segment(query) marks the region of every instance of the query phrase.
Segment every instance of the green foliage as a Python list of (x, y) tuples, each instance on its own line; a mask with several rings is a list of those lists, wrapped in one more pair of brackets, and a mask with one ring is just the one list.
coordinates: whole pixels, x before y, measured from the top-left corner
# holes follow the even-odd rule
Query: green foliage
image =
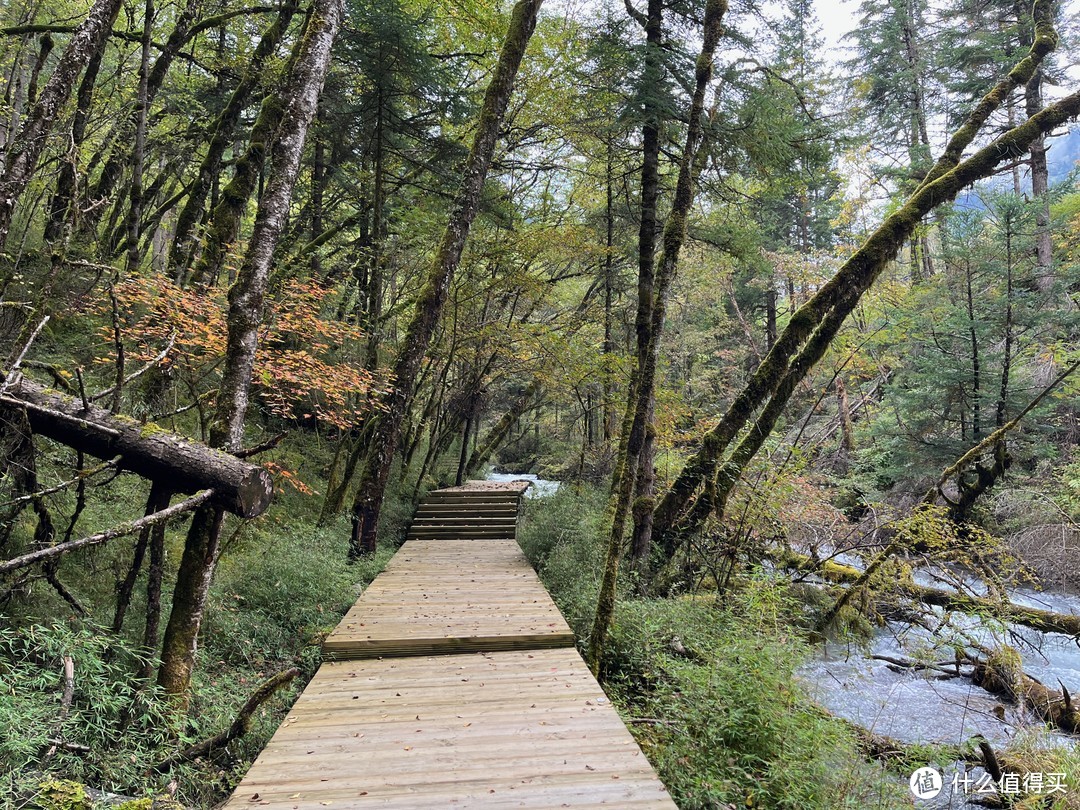
[[(74, 622), (0, 628), (0, 726), (20, 732), (0, 736), (0, 785), (6, 784), (9, 776), (37, 763), (53, 738), (88, 748), (88, 753), (71, 753), (59, 747), (49, 766), (70, 777), (100, 785), (141, 785), (146, 768), (157, 761), (158, 752), (172, 742), (164, 704), (153, 689), (131, 678), (132, 662), (140, 661), (141, 653), (95, 627)], [(63, 660), (69, 656), (74, 667), (73, 698), (66, 714), (61, 703), (64, 689)]]
[(526, 499), (523, 517), (518, 530), (519, 543), (568, 622), (579, 637), (583, 636), (592, 622), (603, 564), (603, 548), (600, 541), (605, 494), (598, 488), (585, 485), (575, 486), (563, 485), (554, 495), (540, 499)]
[(795, 809), (824, 808), (883, 808), (904, 806), (901, 792), (880, 769), (865, 762), (849, 729), (823, 714), (809, 702), (794, 679), (794, 671), (809, 651), (789, 627), (793, 606), (785, 596), (782, 584), (763, 579), (743, 590), (729, 608), (721, 609), (708, 599), (630, 601), (620, 604), (612, 646), (617, 671), (610, 682), (629, 709), (643, 745), (681, 807), (745, 806)]
[[(1063, 363), (1077, 325), (1075, 311), (1063, 293), (1073, 282), (1067, 267), (1056, 272), (1050, 287), (1037, 275), (1031, 242), (1037, 206), (1010, 192), (983, 192), (984, 209), (967, 208), (950, 217), (942, 272), (905, 292), (882, 312), (881, 335), (870, 339), (887, 358), (892, 372), (884, 395), (889, 407), (879, 410), (873, 422), (863, 424), (852, 467), (856, 487), (871, 497), (896, 485), (924, 487), (978, 441), (1016, 415), (1052, 377), (1050, 363)], [(1069, 394), (1068, 383), (1007, 436), (1013, 471), (1027, 469), (1055, 454), (1055, 447), (1070, 423), (1053, 414), (1056, 404)]]

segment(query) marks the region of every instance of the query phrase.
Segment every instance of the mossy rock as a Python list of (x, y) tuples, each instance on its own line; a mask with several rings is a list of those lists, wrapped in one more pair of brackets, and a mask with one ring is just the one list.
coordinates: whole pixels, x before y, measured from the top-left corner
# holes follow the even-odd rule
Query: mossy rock
[(39, 783), (37, 793), (34, 799), (35, 805), (43, 810), (91, 810), (92, 804), (82, 784), (69, 780), (46, 780)]

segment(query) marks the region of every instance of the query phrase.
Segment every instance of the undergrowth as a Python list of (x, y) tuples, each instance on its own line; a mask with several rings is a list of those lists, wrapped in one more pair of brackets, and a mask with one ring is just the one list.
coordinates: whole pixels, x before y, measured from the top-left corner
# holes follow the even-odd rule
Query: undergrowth
[[(315, 527), (320, 499), (285, 486), (265, 516), (245, 522), (229, 519), (201, 634), (187, 723), (181, 728), (171, 727), (163, 700), (152, 686), (133, 677), (146, 655), (140, 648), (145, 608), (145, 575), (139, 579), (122, 636), (112, 635), (112, 589), (125, 572), (131, 538), (68, 556), (60, 570), (66, 586), (88, 606), (101, 606), (81, 617), (63, 604), (51, 589), (38, 582), (0, 615), (0, 809), (45, 806), (40, 784), (70, 779), (102, 791), (137, 797), (160, 796), (175, 779), (177, 801), (190, 808), (212, 807), (233, 789), (318, 666), (320, 642), (389, 559), (407, 518), (408, 506), (390, 497), (381, 536), (389, 538), (372, 558), (347, 564), (348, 519), (343, 516), (320, 528)], [(294, 665), (302, 675), (261, 706), (247, 734), (210, 756), (157, 775), (152, 768), (187, 744), (200, 741), (228, 727), (247, 698), (267, 678)], [(145, 493), (131, 481), (108, 497), (95, 500), (83, 528), (113, 525), (140, 511)], [(168, 529), (163, 627), (183, 544), (185, 520)], [(73, 660), (75, 693), (69, 711), (62, 710), (64, 656)], [(301, 448), (285, 446), (276, 451), (276, 461), (293, 471), (303, 468)], [(53, 739), (68, 744), (47, 755)]]
[[(792, 676), (810, 650), (792, 623), (798, 609), (782, 583), (762, 577), (744, 581), (721, 608), (713, 597), (669, 599), (635, 599), (623, 591), (605, 665), (606, 688), (680, 808), (760, 807), (799, 810), (842, 808), (862, 810), (908, 806), (905, 788), (890, 774), (862, 757), (851, 729), (815, 709)], [(581, 639), (587, 631), (594, 607), (601, 563), (604, 498), (597, 490), (564, 488), (558, 495), (528, 504), (519, 538), (544, 582)]]

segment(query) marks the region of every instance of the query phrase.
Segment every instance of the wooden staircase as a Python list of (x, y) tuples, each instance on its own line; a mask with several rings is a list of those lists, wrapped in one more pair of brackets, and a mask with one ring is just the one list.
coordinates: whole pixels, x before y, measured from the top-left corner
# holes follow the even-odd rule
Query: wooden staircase
[(407, 536), (407, 540), (430, 539), (513, 539), (516, 533), (519, 504), (523, 490), (507, 489), (479, 490), (475, 489), (453, 488), (430, 493), (419, 506)]

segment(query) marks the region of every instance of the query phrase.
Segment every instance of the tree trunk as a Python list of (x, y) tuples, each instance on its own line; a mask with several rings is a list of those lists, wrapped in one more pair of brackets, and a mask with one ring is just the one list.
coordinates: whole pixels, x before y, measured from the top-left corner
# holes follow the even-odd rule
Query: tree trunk
[(491, 428), (481, 441), (470, 457), (467, 466), (468, 475), (476, 474), (486, 465), (496, 450), (501, 446), (513, 427), (529, 407), (533, 404), (540, 389), (540, 384), (537, 379), (533, 379), (519, 397), (515, 399), (511, 406), (495, 425)]
[[(97, 182), (87, 196), (91, 204), (81, 224), (81, 232), (90, 233), (97, 225), (105, 206), (105, 202), (112, 194), (120, 178), (126, 154), (124, 137), (134, 129), (136, 124), (134, 110), (131, 116), (117, 123), (105, 141), (105, 145), (92, 158), (87, 169), (87, 182), (97, 164), (103, 165)], [(163, 83), (175, 57), (183, 46), (211, 20), (205, 20), (198, 25), (192, 25), (204, 0), (188, 0), (173, 29), (149, 73), (146, 97), (148, 106), (152, 103)]]
[(395, 385), (384, 401), (385, 411), (376, 414), (352, 512), (351, 558), (375, 552), (377, 526), (386, 487), (405, 418), (411, 402), (416, 377), (438, 323), (451, 282), (458, 265), (470, 227), (478, 209), (480, 197), (517, 72), (534, 29), (542, 0), (518, 0), (514, 7), (507, 35), (494, 73), (486, 93), (475, 138), (462, 175), (462, 181), (441, 243), (416, 305), (414, 315), (395, 365)]
[[(148, 78), (152, 28), (155, 12), (153, 0), (145, 0), (143, 30), (137, 95), (134, 113), (136, 120), (135, 140), (131, 158), (132, 178), (129, 196), (129, 209), (126, 227), (128, 243), (127, 272), (132, 274), (137, 270), (141, 260), (139, 237), (143, 202), (143, 180), (148, 111)], [(122, 378), (117, 381), (116, 398), (118, 402), (121, 392)]]
[[(275, 133), (283, 120), (285, 109), (280, 92), (269, 92), (264, 98), (251, 132), (247, 150), (235, 163), (233, 176), (222, 192), (220, 201), (211, 213), (206, 232), (205, 245), (189, 278), (194, 284), (212, 285), (223, 269), (228, 248), (237, 242), (244, 213), (253, 194), (261, 183), (267, 155)], [(305, 36), (303, 33), (290, 56), (290, 71), (294, 68)], [(311, 24), (309, 19), (305, 24), (304, 33)]]
[(44, 234), (46, 241), (52, 242), (60, 238), (68, 220), (70, 207), (75, 194), (78, 171), (79, 153), (86, 136), (94, 90), (102, 59), (102, 49), (95, 53), (88, 62), (78, 89), (76, 108), (71, 127), (71, 142), (67, 158), (62, 162), (55, 191), (51, 199)]
[[(196, 231), (212, 181), (218, 175), (223, 155), (233, 141), (235, 128), (252, 92), (262, 79), (265, 64), (275, 53), (286, 32), (297, 7), (295, 2), (286, 2), (276, 19), (263, 34), (241, 79), (213, 126), (213, 135), (188, 192), (188, 197), (178, 216), (173, 242), (169, 257), (168, 274), (175, 279), (182, 281), (189, 271), (195, 243)], [(267, 88), (269, 93), (277, 93), (276, 88)]]
[(74, 32), (42, 93), (7, 150), (3, 173), (0, 177), (0, 250), (5, 246), (16, 205), (32, 176), (59, 111), (69, 96), (79, 74), (92, 59), (104, 49), (109, 31), (121, 4), (121, 0), (96, 0), (90, 10), (88, 17)]
[[(112, 626), (112, 633), (117, 636), (121, 634), (126, 616), (153, 528), (164, 525), (164, 523), (145, 526), (140, 532), (134, 549), (132, 563), (125, 579), (118, 583), (116, 604)], [(155, 482), (151, 487), (147, 500), (144, 516), (149, 516), (169, 506), (169, 491), (163, 483)]]
[(150, 555), (146, 587), (146, 609), (143, 638), (143, 653), (146, 657), (137, 677), (143, 681), (149, 681), (153, 671), (153, 653), (158, 649), (162, 586), (164, 576), (165, 558), (165, 536), (166, 524), (162, 522), (152, 527), (149, 548)]
[[(1049, 177), (1044, 136), (1040, 134), (1030, 145), (1030, 164), (1032, 183), (1032, 193), (1037, 205), (1035, 214), (1036, 262), (1036, 283), (1041, 291), (1048, 291), (1054, 284), (1052, 241), (1050, 222), (1050, 205), (1048, 193)], [(1026, 86), (1026, 110), (1029, 117), (1038, 113), (1042, 108), (1042, 97), (1041, 92), (1042, 72), (1038, 70)]]
[[(649, 0), (645, 22), (646, 48), (643, 81), (647, 98), (655, 101), (646, 103), (643, 137), (643, 164), (641, 178), (641, 219), (638, 241), (638, 299), (635, 319), (636, 363), (628, 393), (624, 421), (629, 427), (621, 441), (612, 490), (614, 499), (611, 536), (623, 537), (627, 517), (630, 513), (637, 528), (646, 508), (651, 512), (651, 505), (643, 500), (651, 497), (654, 478), (651, 474), (655, 445), (650, 436), (654, 391), (643, 384), (643, 377), (654, 338), (653, 310), (655, 303), (655, 259), (659, 186), (659, 166), (661, 106), (655, 96), (661, 92), (663, 77), (661, 50), (663, 46), (662, 14), (664, 7), (662, 0)], [(640, 559), (639, 534), (636, 530), (632, 549), (635, 559)], [(638, 415), (638, 408), (644, 408), (644, 414)]]
[[(271, 263), (277, 242), (286, 218), (308, 128), (313, 118), (329, 64), (331, 48), (342, 16), (342, 0), (314, 0), (310, 17), (298, 48), (298, 57), (283, 93), (284, 115), (272, 147), (272, 172), (260, 204), (245, 260), (230, 291), (225, 365), (218, 395), (218, 403), (210, 438), (213, 445), (236, 450), (241, 447), (250, 386)], [(158, 681), (179, 714), (185, 714), (199, 631), (219, 548), (222, 513), (219, 508), (205, 508), (196, 513), (187, 536), (174, 591), (172, 611), (165, 631)]]
[[(606, 550), (606, 558), (595, 617), (590, 636), (587, 660), (594, 674), (599, 674), (608, 629), (614, 613), (616, 586), (623, 539), (622, 526), (631, 496), (635, 491), (635, 470), (641, 461), (653, 410), (655, 382), (668, 293), (675, 276), (680, 252), (685, 239), (687, 218), (693, 201), (695, 176), (699, 166), (698, 153), (704, 138), (704, 105), (706, 92), (712, 73), (713, 57), (722, 32), (722, 18), (727, 9), (726, 0), (708, 0), (705, 9), (702, 47), (695, 64), (695, 89), (688, 118), (689, 124), (679, 170), (672, 210), (664, 227), (662, 248), (650, 312), (646, 350), (641, 358), (631, 407), (633, 411), (627, 448), (627, 459), (615, 506), (616, 513)], [(643, 544), (646, 550), (651, 542), (651, 509), (635, 527), (634, 545)], [(638, 494), (639, 501), (652, 494)], [(651, 459), (647, 484), (651, 480)]]
[(614, 373), (613, 369), (616, 349), (613, 333), (614, 262), (614, 175), (612, 140), (610, 136), (606, 142), (605, 186), (606, 190), (605, 225), (604, 292), (604, 328), (603, 351), (604, 358), (602, 418), (603, 440), (607, 445), (613, 439), (616, 419)]
[(835, 389), (837, 400), (837, 408), (841, 431), (841, 442), (840, 447), (842, 455), (846, 458), (854, 451), (854, 434), (846, 387), (842, 374), (837, 372), (835, 379)]
[[(1041, 291), (1046, 292), (1053, 286), (1054, 280), (1052, 262), (1052, 236), (1050, 226), (1050, 205), (1047, 193), (1049, 186), (1049, 175), (1047, 162), (1045, 138), (1041, 135), (1031, 143), (1029, 164), (1031, 175), (1032, 195), (1036, 202), (1035, 225), (1036, 257), (1036, 284)], [(1043, 107), (1042, 90), (1044, 75), (1040, 67), (1026, 83), (1024, 89), (1025, 112), (1030, 117), (1038, 113)], [(1019, 41), (1022, 46), (1030, 47), (1032, 39), (1032, 16), (1030, 7), (1026, 3), (1016, 2), (1014, 8), (1019, 30)]]

